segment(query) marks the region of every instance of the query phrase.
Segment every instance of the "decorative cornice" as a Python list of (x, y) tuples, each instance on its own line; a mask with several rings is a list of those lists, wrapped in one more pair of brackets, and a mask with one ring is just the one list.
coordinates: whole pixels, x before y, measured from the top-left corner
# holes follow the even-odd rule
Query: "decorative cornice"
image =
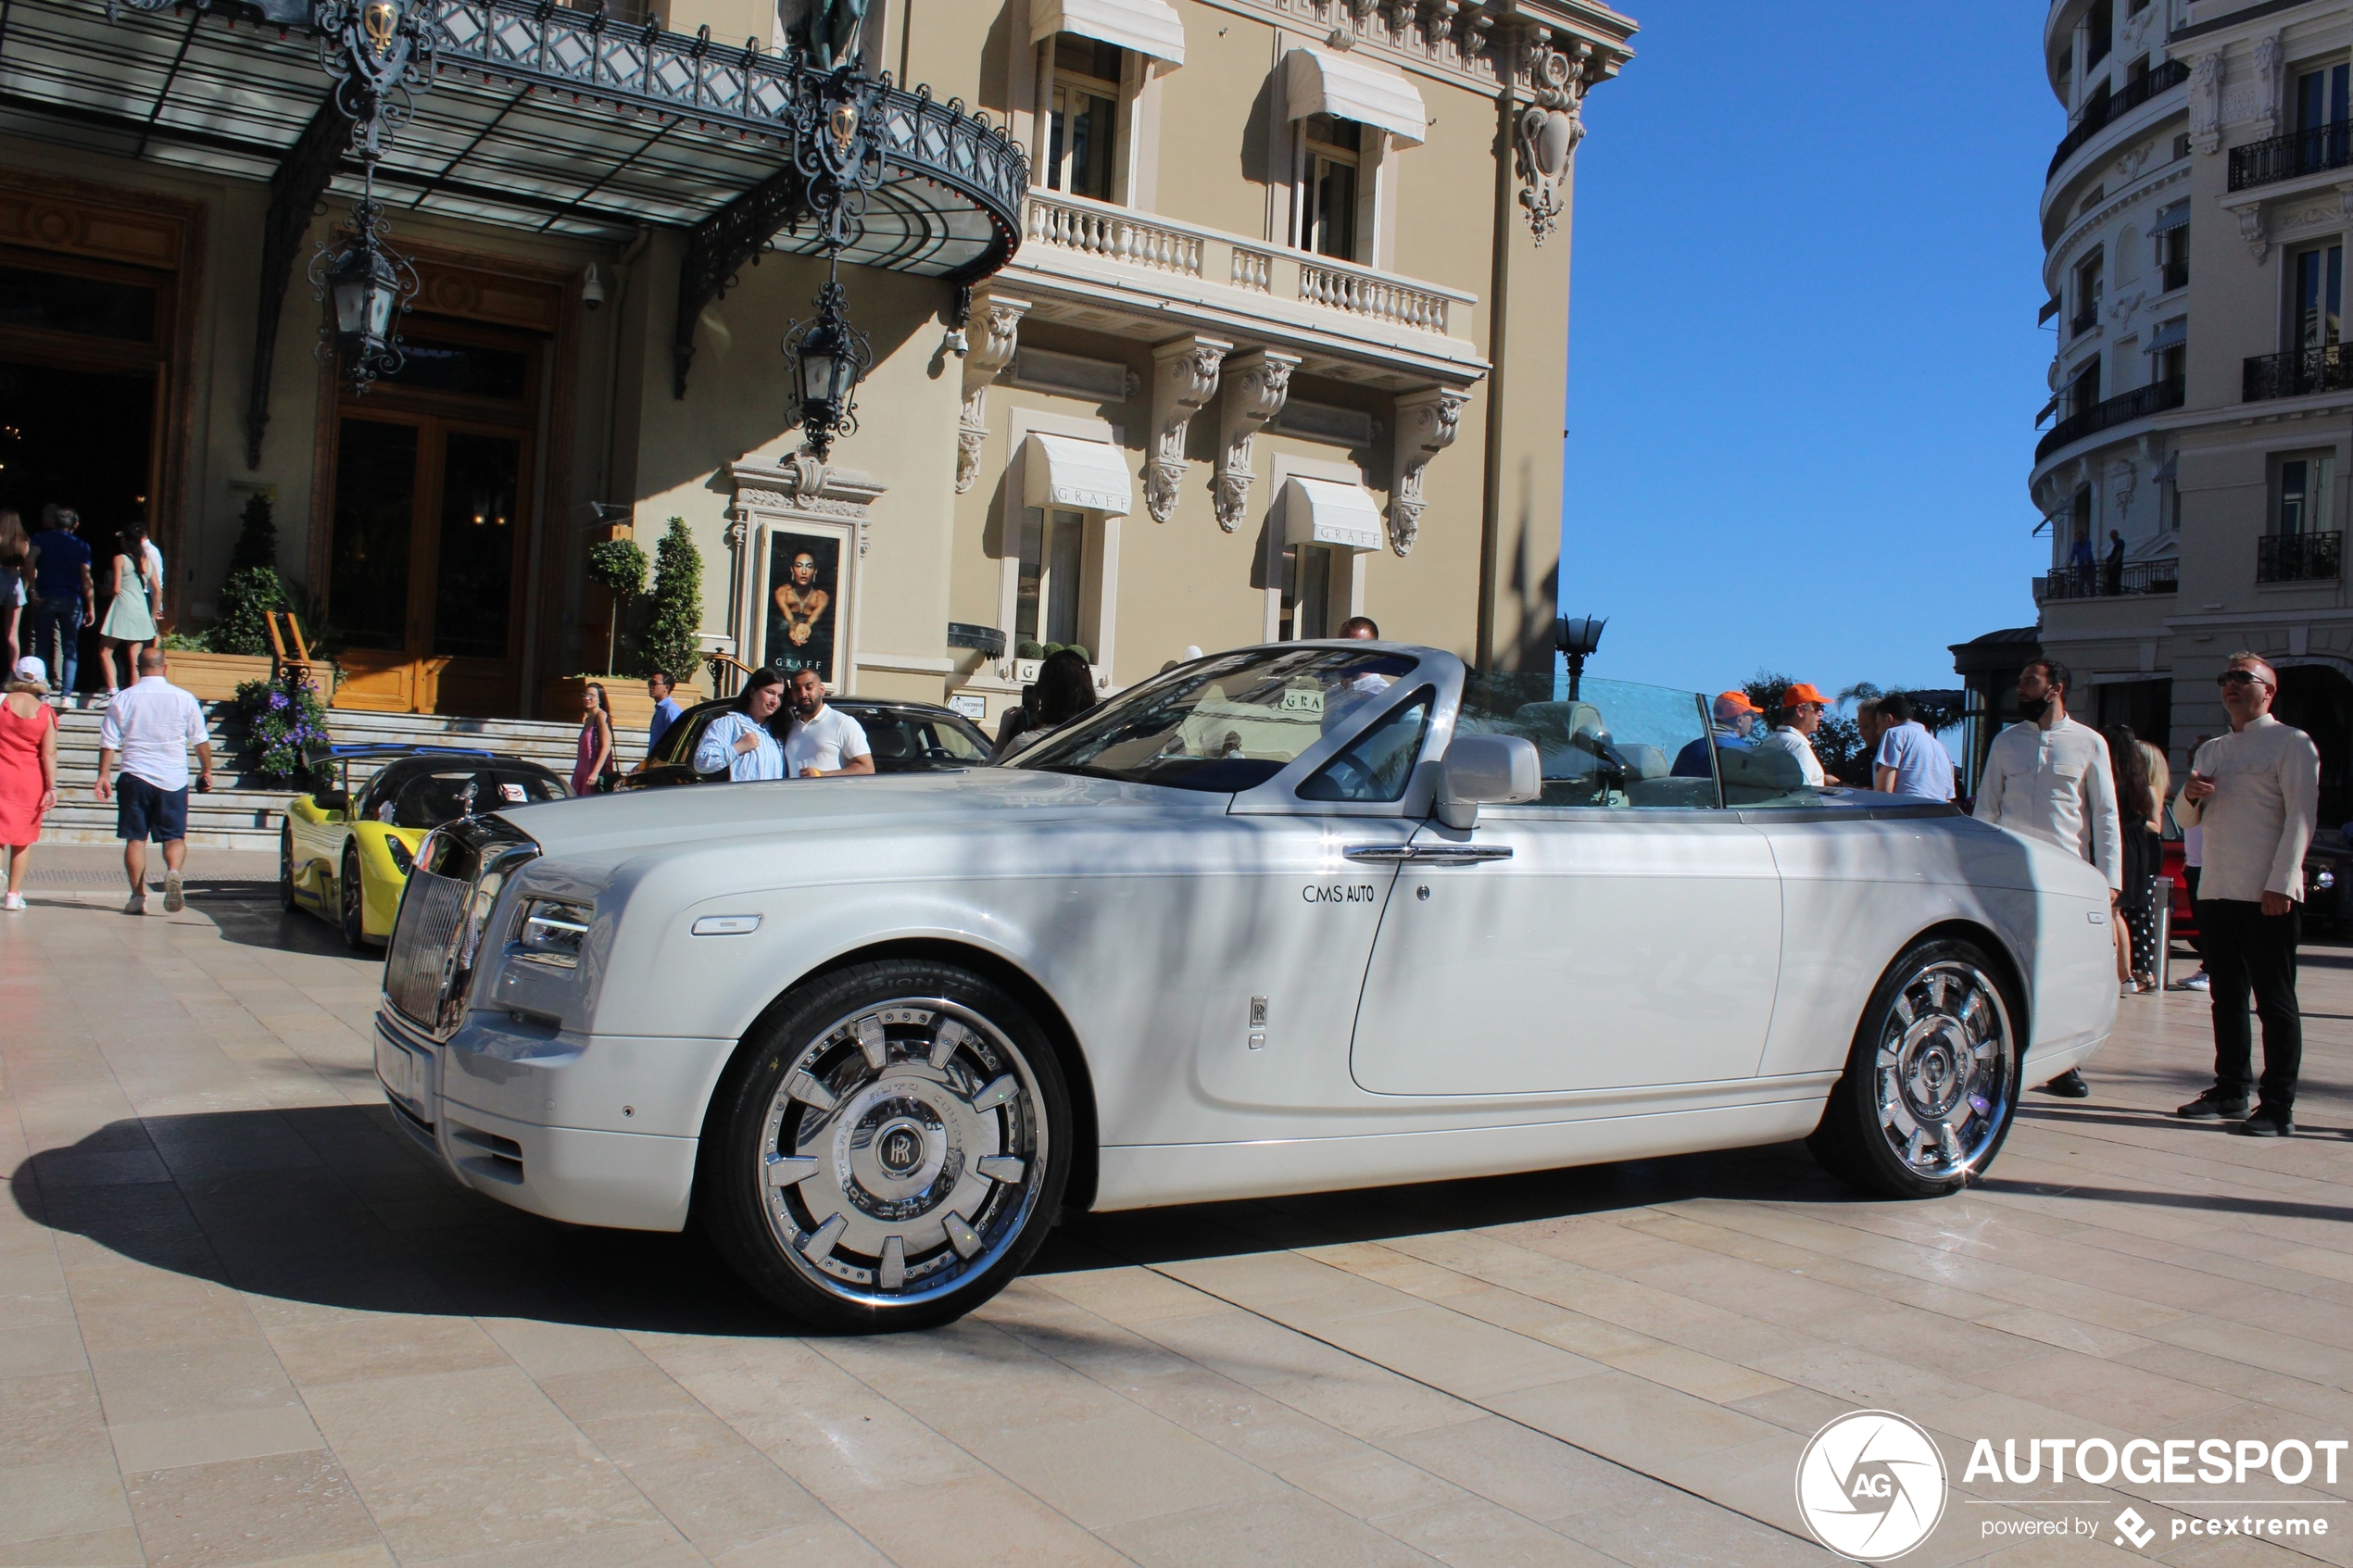
[(887, 488), (865, 471), (836, 467), (803, 450), (773, 462), (750, 458), (725, 466), (720, 470), (731, 491), (727, 536), (732, 547), (742, 548), (748, 533), (739, 526), (759, 518), (773, 521), (799, 517), (835, 519), (856, 524), (859, 554), (864, 556), (870, 546), (870, 506)]
[(1588, 83), (1614, 76), (1633, 55), (1627, 44), (1638, 28), (1631, 19), (1589, 0), (1199, 0), (1200, 4), (1238, 15), (1270, 19), (1330, 46), (1377, 56), (1407, 71), (1493, 94), (1506, 85), (1528, 86), (1514, 57), (1530, 33), (1541, 28), (1549, 40), (1581, 44), (1591, 50)]

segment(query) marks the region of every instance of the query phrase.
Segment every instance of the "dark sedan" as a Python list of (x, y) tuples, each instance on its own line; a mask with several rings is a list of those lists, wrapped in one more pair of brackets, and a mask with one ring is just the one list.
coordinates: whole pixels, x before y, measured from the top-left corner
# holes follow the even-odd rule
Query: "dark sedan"
[[(826, 704), (858, 721), (866, 735), (878, 773), (936, 771), (979, 766), (988, 762), (993, 746), (982, 731), (963, 716), (944, 707), (924, 703), (844, 697)], [(725, 781), (726, 772), (698, 774), (693, 766), (694, 752), (708, 726), (721, 714), (735, 710), (736, 703), (731, 699), (704, 702), (688, 709), (673, 723), (642, 767), (619, 781), (622, 790)], [(789, 709), (780, 709), (773, 722), (780, 740), (788, 728)]]

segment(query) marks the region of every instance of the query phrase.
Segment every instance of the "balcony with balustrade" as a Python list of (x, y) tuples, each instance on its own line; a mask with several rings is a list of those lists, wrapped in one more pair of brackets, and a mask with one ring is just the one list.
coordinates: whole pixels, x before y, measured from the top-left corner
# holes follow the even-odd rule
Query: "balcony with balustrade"
[(2271, 534), (2258, 538), (2256, 579), (2259, 584), (2334, 582), (2341, 578), (2342, 532), (2328, 532)]
[(2179, 587), (2179, 559), (2171, 558), (2114, 565), (2104, 562), (2059, 569), (2032, 580), (2032, 596), (2038, 606), (2056, 601), (2176, 595)]
[(2034, 460), (2039, 466), (2061, 449), (2080, 440), (2158, 413), (2183, 407), (2185, 400), (2185, 380), (2176, 375), (2103, 400), (2062, 418), (2038, 443)]
[(1473, 293), (1087, 198), (1035, 188), (1027, 195), (1024, 242), (1012, 264), (992, 283), (993, 291), (1032, 299), (1032, 317), (1161, 339), (1196, 331), (1300, 354), (1308, 371), (1392, 390), (1474, 380), (1488, 368), (1472, 334), (1479, 298)]
[(2145, 103), (2187, 82), (2190, 72), (2186, 62), (2171, 59), (2115, 93), (2096, 95), (2084, 105), (2077, 119), (2058, 144), (2046, 169), (2046, 180), (2057, 175), (2070, 157), (2113, 122), (2117, 122)]

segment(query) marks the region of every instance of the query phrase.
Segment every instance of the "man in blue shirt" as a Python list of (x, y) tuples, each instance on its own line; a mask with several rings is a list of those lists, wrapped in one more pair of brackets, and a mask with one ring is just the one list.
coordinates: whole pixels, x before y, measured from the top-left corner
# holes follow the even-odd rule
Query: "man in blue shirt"
[(1669, 776), (1708, 778), (1715, 776), (1709, 750), (1710, 743), (1719, 749), (1747, 750), (1754, 746), (1749, 735), (1761, 712), (1741, 690), (1729, 690), (1718, 695), (1712, 706), (1713, 735), (1692, 741), (1679, 752)]
[(665, 734), (682, 713), (682, 707), (672, 696), (674, 684), (668, 672), (657, 671), (648, 678), (648, 694), (655, 705), (648, 734), (648, 755), (650, 759), (658, 750)]
[[(78, 673), (78, 638), (82, 626), (95, 620), (91, 547), (76, 536), (80, 520), (75, 510), (53, 504), (44, 507), (44, 528), (31, 542), (30, 562), (32, 573), (32, 599), (24, 618), (30, 632), (29, 650), (48, 660), (57, 673), (60, 707), (72, 702)], [(61, 646), (52, 659), (50, 640), (54, 631)]]
[(1880, 717), (1887, 724), (1874, 754), (1873, 789), (1904, 797), (1949, 803), (1955, 798), (1955, 768), (1948, 752), (1915, 718), (1915, 709), (1907, 697), (1899, 692), (1880, 698), (1877, 705)]

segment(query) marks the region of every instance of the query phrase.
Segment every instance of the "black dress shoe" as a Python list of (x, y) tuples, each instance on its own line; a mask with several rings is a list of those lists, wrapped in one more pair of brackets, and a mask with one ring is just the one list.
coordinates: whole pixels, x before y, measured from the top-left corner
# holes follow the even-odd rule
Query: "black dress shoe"
[(2232, 1130), (2241, 1135), (2260, 1137), (2282, 1137), (2294, 1135), (2296, 1129), (2289, 1112), (2259, 1106), (2253, 1113)]
[(2088, 1098), (2091, 1091), (2078, 1070), (2071, 1069), (2041, 1085), (2043, 1092), (2060, 1098), (2078, 1099)]
[(2192, 1101), (2178, 1107), (2174, 1114), (2183, 1119), (2218, 1119), (2235, 1120), (2248, 1115), (2251, 1104), (2250, 1098), (2241, 1095), (2231, 1095), (2217, 1087), (2207, 1090)]

